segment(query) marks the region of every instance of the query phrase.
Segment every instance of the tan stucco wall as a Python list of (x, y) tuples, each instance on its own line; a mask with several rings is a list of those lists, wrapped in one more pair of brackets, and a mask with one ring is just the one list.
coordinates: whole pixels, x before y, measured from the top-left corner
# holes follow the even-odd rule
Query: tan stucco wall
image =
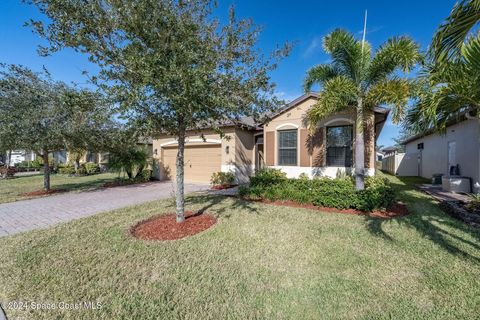
[[(447, 175), (449, 174), (448, 161), (448, 143), (452, 141), (456, 141), (456, 161), (460, 166), (460, 175), (472, 178), (472, 184), (480, 183), (480, 124), (479, 120), (470, 119), (448, 127), (445, 134), (433, 134), (418, 139), (406, 144), (405, 157), (411, 157), (419, 160), (409, 162), (408, 166), (418, 166), (419, 175), (426, 178), (431, 178), (433, 174), (440, 173)], [(424, 150), (418, 150), (416, 146), (420, 143), (424, 144)], [(401, 162), (399, 166), (406, 165)]]
[(254, 171), (255, 157), (254, 153), (255, 151), (255, 145), (254, 132), (246, 130), (240, 128), (236, 128), (235, 133), (235, 166), (234, 170), (237, 172), (237, 176), (238, 182), (248, 182), (248, 177), (252, 175)]
[[(236, 168), (242, 168), (241, 174), (244, 175), (243, 168), (250, 168), (254, 162), (254, 143), (253, 132), (233, 127), (222, 128), (224, 135), (223, 139), (220, 134), (208, 129), (200, 131), (192, 131), (187, 133), (187, 138), (186, 146), (193, 145), (221, 144), (221, 171), (236, 171), (238, 176), (240, 171)], [(154, 177), (158, 179), (164, 179), (164, 173), (162, 169), (162, 145), (169, 146), (176, 146), (176, 141), (174, 137), (165, 135), (158, 138), (153, 141), (154, 159), (157, 168), (154, 173)], [(202, 134), (206, 142), (202, 141)]]
[[(278, 140), (277, 130), (298, 129), (298, 141), (297, 160), (298, 166), (305, 166), (318, 167), (321, 162), (324, 165), (325, 156), (321, 156), (320, 152), (325, 152), (326, 138), (325, 133), (316, 133), (313, 146), (308, 144), (302, 137), (302, 131), (307, 128), (307, 124), (305, 117), (308, 110), (316, 103), (317, 99), (311, 97), (289, 110), (272, 119), (269, 123), (264, 126), (265, 140), (265, 151), (274, 153), (273, 160), (273, 165), (278, 165), (278, 149), (276, 145)], [(368, 125), (365, 129), (366, 146), (365, 165), (366, 168), (374, 168), (374, 153), (370, 150), (374, 150), (375, 139), (374, 138), (374, 130), (373, 126), (374, 120), (373, 112), (366, 115), (366, 122)], [(355, 124), (355, 114), (351, 111), (344, 111), (336, 114), (321, 121), (317, 125), (319, 131), (321, 127), (329, 126)], [(267, 153), (267, 163), (270, 156)], [(273, 134), (273, 138), (266, 138)], [(308, 160), (305, 158), (308, 153)], [(273, 140), (274, 146), (271, 145)], [(270, 161), (269, 165), (272, 165)]]

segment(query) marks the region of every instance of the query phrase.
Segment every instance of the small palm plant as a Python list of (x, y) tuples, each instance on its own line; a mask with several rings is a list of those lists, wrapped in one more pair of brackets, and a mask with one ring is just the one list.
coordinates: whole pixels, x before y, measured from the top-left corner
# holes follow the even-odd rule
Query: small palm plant
[(466, 205), (466, 207), (470, 210), (478, 213), (479, 211), (480, 213), (480, 194), (471, 194), (470, 196), (470, 200)]
[(324, 50), (331, 56), (331, 63), (317, 65), (308, 71), (304, 84), (305, 92), (309, 92), (314, 84), (319, 84), (321, 88), (318, 101), (308, 114), (308, 121), (313, 129), (318, 122), (334, 113), (345, 110), (354, 110), (356, 114), (355, 135), (355, 174), (356, 186), (358, 190), (364, 189), (364, 155), (365, 149), (363, 128), (365, 111), (383, 104), (393, 105), (393, 121), (397, 122), (403, 117), (403, 108), (407, 103), (411, 93), (412, 85), (409, 79), (401, 77), (397, 71), (408, 72), (422, 59), (419, 49), (419, 45), (407, 37), (397, 37), (390, 39), (376, 50), (375, 54), (372, 54), (371, 47), (368, 42), (357, 40), (351, 33), (341, 29), (337, 29), (325, 37), (323, 41)]

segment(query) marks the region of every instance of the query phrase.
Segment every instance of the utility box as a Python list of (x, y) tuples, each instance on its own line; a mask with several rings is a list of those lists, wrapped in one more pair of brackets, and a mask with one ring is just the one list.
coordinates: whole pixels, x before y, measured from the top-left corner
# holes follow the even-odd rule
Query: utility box
[(443, 174), (433, 174), (432, 177), (432, 184), (434, 185), (438, 185), (442, 184), (442, 178)]

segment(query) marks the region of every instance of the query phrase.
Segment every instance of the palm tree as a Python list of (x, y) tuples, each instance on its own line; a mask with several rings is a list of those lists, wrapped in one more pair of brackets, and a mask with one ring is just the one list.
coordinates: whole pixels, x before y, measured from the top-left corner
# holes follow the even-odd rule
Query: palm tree
[(399, 37), (391, 38), (385, 43), (372, 55), (371, 48), (368, 42), (358, 40), (350, 33), (344, 30), (337, 29), (324, 38), (323, 42), (324, 50), (331, 56), (331, 63), (317, 65), (308, 71), (304, 84), (305, 91), (310, 91), (314, 84), (319, 84), (321, 88), (317, 102), (307, 115), (311, 127), (315, 127), (319, 120), (323, 119), (334, 113), (348, 109), (354, 109), (356, 113), (355, 138), (355, 174), (356, 186), (358, 190), (364, 189), (364, 152), (365, 148), (363, 131), (365, 110), (372, 110), (376, 106), (383, 104), (393, 105), (393, 121), (397, 122), (403, 117), (403, 107), (407, 104), (411, 89), (411, 84), (409, 80), (398, 75), (396, 71), (409, 72), (421, 59), (418, 45), (408, 37)]
[(432, 63), (424, 67), (421, 73), (419, 80), (420, 86), (414, 106), (407, 114), (405, 123), (413, 132), (418, 133), (424, 132), (428, 130), (434, 130), (440, 132), (444, 132), (449, 122), (454, 119), (465, 115), (467, 117), (480, 114), (480, 74), (470, 63), (465, 60), (452, 61), (446, 60), (442, 62)]
[(450, 15), (439, 27), (432, 41), (429, 53), (429, 61), (420, 72), (418, 91), (414, 107), (410, 109), (405, 119), (404, 126), (414, 133), (421, 133), (427, 130), (434, 130), (440, 132), (444, 132), (449, 121), (464, 115), (469, 118), (472, 114), (480, 115), (480, 33), (474, 34), (472, 32), (480, 21), (480, 0), (460, 1), (454, 6)]
[[(475, 36), (471, 34), (480, 21), (480, 0), (462, 0), (454, 6), (449, 16), (441, 25), (437, 31), (434, 37), (431, 49), (435, 62), (447, 60), (458, 60), (465, 58), (475, 65), (480, 71), (480, 32)], [(469, 46), (464, 45), (466, 42), (470, 42)]]

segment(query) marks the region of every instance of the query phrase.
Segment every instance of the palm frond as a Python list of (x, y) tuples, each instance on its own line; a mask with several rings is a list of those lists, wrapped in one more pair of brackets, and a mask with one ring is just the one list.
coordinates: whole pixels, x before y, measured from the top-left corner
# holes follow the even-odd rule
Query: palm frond
[(310, 110), (307, 115), (307, 119), (310, 127), (315, 127), (318, 122), (334, 113), (345, 109), (352, 106), (356, 103), (357, 86), (351, 79), (345, 76), (338, 76), (326, 81), (325, 82), (317, 102)]
[(480, 21), (480, 0), (462, 0), (454, 6), (448, 18), (444, 21), (435, 34), (432, 44), (432, 51), (434, 59), (438, 61), (454, 59), (458, 59), (460, 56), (462, 46), (472, 28)]
[(463, 44), (461, 51), (462, 56), (466, 62), (467, 67), (480, 74), (480, 31), (476, 36), (468, 39), (466, 43)]
[(384, 104), (393, 106), (392, 119), (393, 123), (398, 123), (404, 115), (404, 109), (414, 91), (413, 88), (414, 84), (407, 79), (395, 78), (393, 79), (387, 79), (377, 83), (371, 87), (367, 94), (365, 101), (366, 107), (372, 107)]
[(331, 55), (333, 63), (337, 69), (342, 70), (342, 74), (347, 75), (353, 79), (356, 83), (360, 83), (363, 79), (364, 71), (369, 66), (365, 66), (371, 61), (371, 51), (370, 46), (367, 42), (362, 52), (362, 46), (361, 42), (355, 39), (351, 33), (341, 29), (336, 29), (325, 37), (323, 40), (323, 44), (325, 51)]
[(405, 125), (414, 128), (416, 132), (424, 132), (427, 130), (445, 131), (447, 126), (448, 122), (454, 120), (466, 112), (480, 110), (480, 75), (468, 67), (466, 61), (454, 61), (456, 62), (442, 61), (444, 62), (427, 65), (422, 72), (422, 76), (419, 79), (422, 85), (416, 96), (414, 105), (408, 113), (405, 119)]
[(314, 67), (308, 70), (306, 78), (305, 78), (303, 87), (305, 92), (309, 92), (314, 84), (322, 84), (336, 76), (340, 75), (340, 71), (334, 66), (330, 64), (322, 64)]
[(420, 46), (409, 37), (395, 37), (390, 39), (380, 47), (372, 61), (369, 72), (368, 80), (373, 83), (378, 81), (382, 81), (396, 70), (400, 70), (404, 72), (408, 72), (418, 63), (422, 61), (422, 56), (419, 50)]

